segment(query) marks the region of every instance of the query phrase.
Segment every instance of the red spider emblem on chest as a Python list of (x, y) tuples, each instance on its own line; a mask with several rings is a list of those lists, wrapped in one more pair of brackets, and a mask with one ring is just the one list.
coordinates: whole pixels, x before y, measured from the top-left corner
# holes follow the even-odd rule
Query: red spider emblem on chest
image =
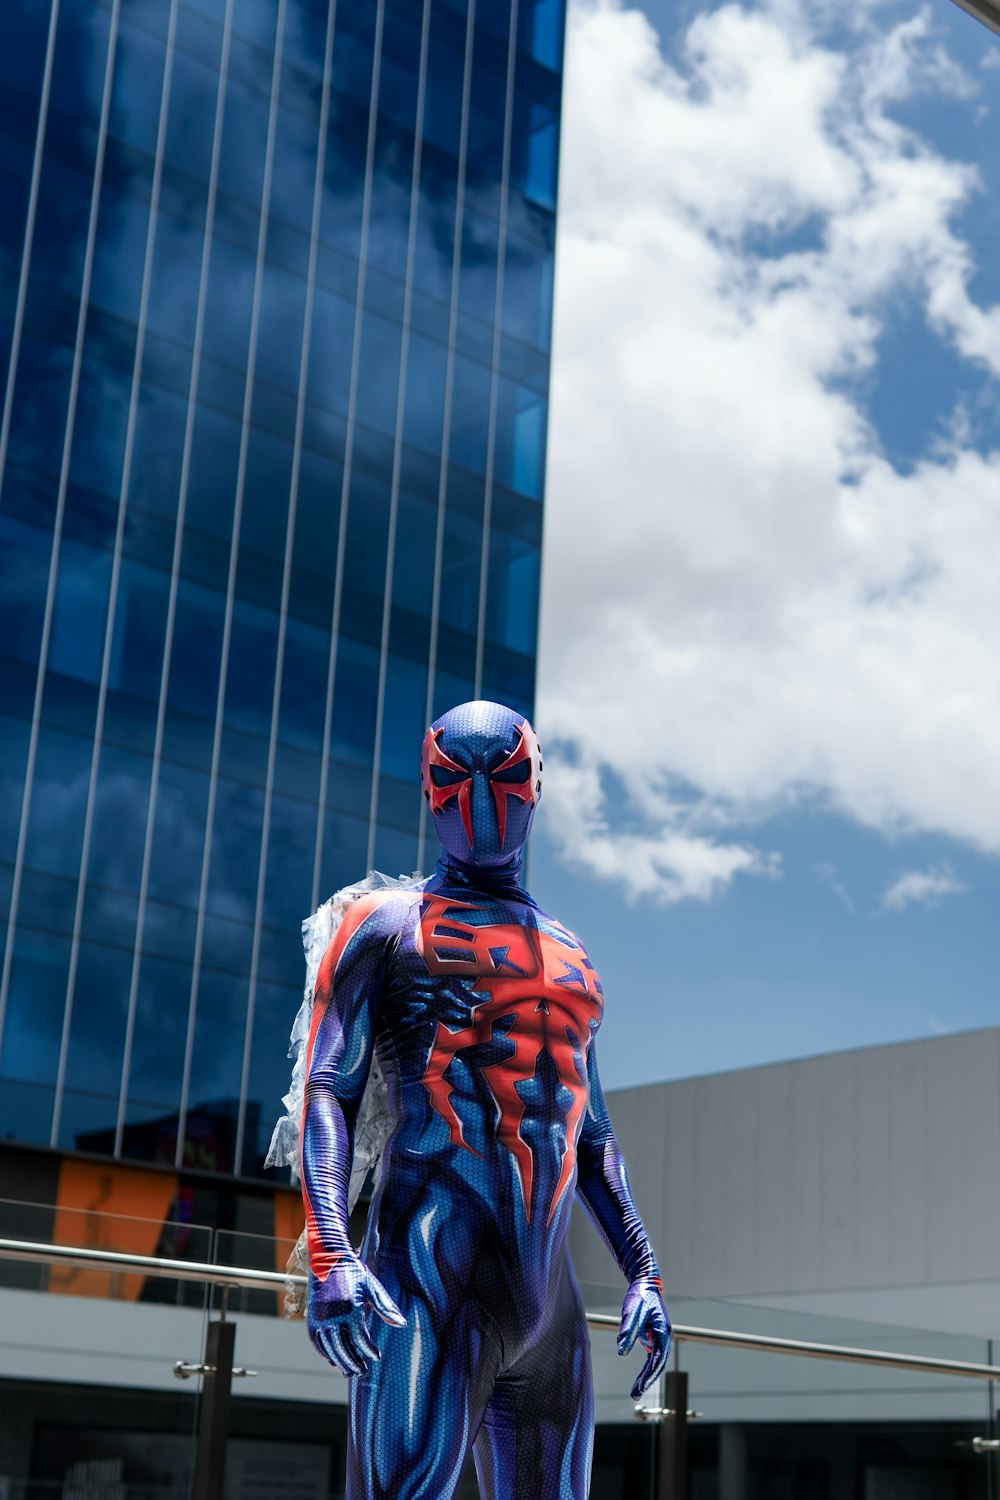
[(423, 1080), (433, 1108), (447, 1124), (452, 1142), (471, 1151), (451, 1100), (452, 1088), (445, 1075), (458, 1052), (492, 1041), (495, 1022), (514, 1017), (503, 1038), (514, 1045), (511, 1055), (480, 1069), (498, 1110), (497, 1139), (512, 1153), (519, 1175), (526, 1212), (530, 1220), (533, 1177), (532, 1150), (520, 1134), (525, 1107), (515, 1085), (534, 1079), (539, 1055), (544, 1049), (555, 1065), (560, 1084), (571, 1093), (559, 1178), (554, 1189), (546, 1223), (550, 1223), (574, 1169), (578, 1129), (586, 1103), (586, 1083), (579, 1060), (585, 1062), (592, 1033), (599, 1026), (603, 1005), (599, 980), (585, 952), (567, 932), (564, 940), (552, 933), (517, 924), (476, 926), (462, 918), (476, 906), (426, 893), (416, 936), (417, 947), (431, 975), (451, 974), (478, 979), (470, 991), (475, 998), (469, 1024), (455, 1031), (439, 1021)]

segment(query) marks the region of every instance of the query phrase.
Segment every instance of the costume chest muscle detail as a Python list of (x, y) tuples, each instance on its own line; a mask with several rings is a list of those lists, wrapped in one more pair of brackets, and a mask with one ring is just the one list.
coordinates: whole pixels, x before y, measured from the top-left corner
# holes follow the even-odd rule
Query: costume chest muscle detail
[[(445, 1125), (451, 1145), (481, 1156), (469, 1136), (470, 1110), (460, 1080), (479, 1079), (478, 1097), (489, 1102), (492, 1139), (513, 1158), (527, 1219), (535, 1212), (549, 1224), (574, 1173), (577, 1140), (587, 1098), (587, 1055), (602, 1014), (602, 986), (585, 949), (573, 935), (532, 906), (427, 891), (406, 924), (392, 969), (386, 1019), (389, 1030), (399, 1034), (420, 1017), (420, 1048), (403, 1063), (401, 1083), (419, 1078), (435, 1116)], [(535, 1111), (535, 1124), (558, 1128), (558, 1173), (548, 1201), (534, 1204), (535, 1154), (523, 1128)], [(540, 1095), (533, 1086), (543, 1053), (548, 1057), (553, 1087)]]

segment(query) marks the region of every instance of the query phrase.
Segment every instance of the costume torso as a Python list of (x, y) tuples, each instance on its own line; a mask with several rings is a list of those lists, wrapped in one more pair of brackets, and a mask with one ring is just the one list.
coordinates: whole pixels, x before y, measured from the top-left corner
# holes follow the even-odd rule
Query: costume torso
[(414, 1238), (433, 1226), (435, 1207), (443, 1213), (457, 1193), (462, 1205), (462, 1233), (450, 1236), (449, 1269), (477, 1300), (504, 1307), (505, 1333), (519, 1343), (542, 1315), (553, 1261), (564, 1245), (576, 1173), (576, 1147), (587, 1099), (587, 1055), (602, 1012), (601, 984), (586, 951), (571, 933), (547, 916), (522, 892), (514, 897), (456, 887), (440, 876), (421, 895), (392, 899), (374, 917), (376, 926), (397, 928), (388, 944), (381, 1001), (375, 1026), (376, 1050), (388, 1087), (395, 1126), (386, 1145), (381, 1189), (373, 1206), (365, 1255), (377, 1270), (413, 1260)]

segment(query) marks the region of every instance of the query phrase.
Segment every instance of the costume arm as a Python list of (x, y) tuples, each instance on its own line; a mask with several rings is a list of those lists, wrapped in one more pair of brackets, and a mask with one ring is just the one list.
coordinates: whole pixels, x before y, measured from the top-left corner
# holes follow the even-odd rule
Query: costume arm
[(628, 1354), (638, 1338), (647, 1349), (647, 1358), (633, 1385), (631, 1396), (636, 1401), (665, 1368), (670, 1346), (671, 1326), (662, 1297), (662, 1283), (656, 1259), (630, 1191), (624, 1161), (611, 1127), (597, 1069), (595, 1049), (592, 1042), (588, 1058), (588, 1086), (587, 1109), (578, 1147), (578, 1193), (628, 1282), (617, 1344), (619, 1354)]
[(588, 1058), (588, 1086), (587, 1107), (578, 1148), (578, 1193), (629, 1284), (644, 1276), (661, 1286), (657, 1262), (631, 1193), (624, 1161), (610, 1122), (597, 1069), (595, 1047), (592, 1042)]
[(387, 1321), (402, 1325), (403, 1317), (377, 1280), (360, 1261), (350, 1241), (348, 1195), (353, 1152), (354, 1125), (370, 1069), (375, 1027), (384, 987), (387, 953), (394, 930), (384, 897), (370, 896), (357, 901), (348, 911), (320, 965), (315, 988), (313, 1019), (309, 1037), (302, 1132), (301, 1175), (309, 1249), (310, 1293), (307, 1313), (310, 1335), (322, 1353), (347, 1373), (362, 1373), (373, 1354), (365, 1321), (367, 1308), (372, 1307)]

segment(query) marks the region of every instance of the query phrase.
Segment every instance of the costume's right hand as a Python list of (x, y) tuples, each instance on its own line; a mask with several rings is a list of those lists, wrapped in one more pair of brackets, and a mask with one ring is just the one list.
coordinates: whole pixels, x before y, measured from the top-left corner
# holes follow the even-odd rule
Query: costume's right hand
[(371, 1308), (390, 1326), (403, 1327), (406, 1321), (399, 1309), (378, 1280), (355, 1255), (343, 1255), (334, 1265), (323, 1281), (310, 1272), (307, 1311), (307, 1323), (310, 1339), (323, 1356), (346, 1375), (361, 1375), (367, 1373), (369, 1361), (380, 1357), (369, 1335), (368, 1317)]

